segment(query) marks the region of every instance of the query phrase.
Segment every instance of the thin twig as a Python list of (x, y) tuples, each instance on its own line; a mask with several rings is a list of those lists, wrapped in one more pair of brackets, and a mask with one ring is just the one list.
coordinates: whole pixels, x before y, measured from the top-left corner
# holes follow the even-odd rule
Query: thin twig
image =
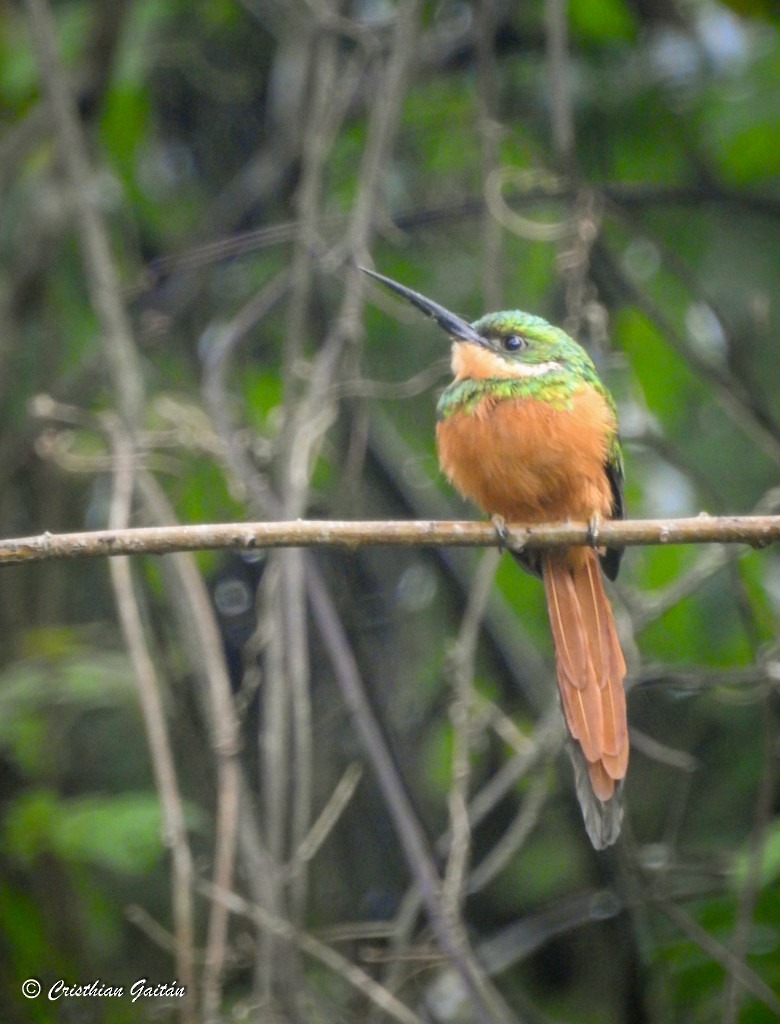
[(648, 758), (662, 764), (688, 774), (695, 772), (699, 766), (698, 759), (686, 751), (676, 749), (664, 744), (638, 729), (632, 729), (630, 735), (632, 749), (639, 751)]
[[(278, 620), (283, 630), (285, 672), (277, 681), (291, 705), (294, 744), (289, 762), (292, 773), (291, 805), (288, 810), (293, 848), (298, 847), (304, 840), (311, 826), (315, 766), (313, 738), (313, 715), (311, 693), (311, 669), (309, 657), (309, 618), (306, 611), (304, 554), (299, 548), (282, 552), (280, 586), (281, 604)], [(304, 862), (301, 870), (291, 877), (290, 894), (290, 917), (298, 926), (304, 919), (308, 888), (308, 868)]]
[[(104, 220), (92, 184), (94, 176), (74, 94), (59, 55), (54, 16), (47, 0), (26, 0), (28, 18), (57, 141), (73, 199), (73, 207), (91, 303), (100, 325), (103, 350), (124, 430), (111, 432), (118, 452), (111, 513), (111, 527), (123, 528), (128, 521), (133, 488), (134, 456), (132, 437), (140, 418), (144, 397), (141, 369)], [(181, 1012), (183, 1021), (194, 1020), (195, 993), (192, 888), (193, 869), (173, 757), (166, 729), (159, 682), (146, 642), (128, 561), (118, 559), (110, 564), (119, 617), (134, 668), (164, 821), (164, 840), (171, 849), (173, 868), (173, 906), (177, 968), (188, 993)]]
[(443, 885), (442, 900), (445, 912), (454, 916), (461, 914), (466, 885), (471, 839), (471, 832), (468, 811), (468, 796), (470, 776), (470, 735), (473, 700), (473, 683), (474, 665), (481, 624), (486, 610), (498, 562), (498, 552), (490, 551), (483, 555), (469, 597), (452, 657), (454, 692), (451, 708), (453, 731), (452, 780), (448, 797), (451, 839)]
[[(285, 827), (287, 819), (289, 776), (289, 736), (290, 730), (289, 697), (284, 678), (284, 639), (278, 615), (280, 604), (281, 566), (278, 559), (271, 559), (266, 567), (261, 583), (260, 615), (256, 632), (264, 634), (265, 640), (262, 652), (261, 722), (258, 732), (258, 747), (261, 760), (262, 826), (269, 861), (268, 868), (269, 884), (263, 905), (269, 912), (284, 916), (286, 891), (281, 882), (282, 865), (285, 859)], [(281, 953), (277, 952), (279, 945), (279, 936), (261, 926), (256, 956), (256, 967), (261, 999), (272, 1003)]]
[(673, 321), (648, 293), (631, 282), (620, 266), (619, 262), (606, 242), (599, 238), (594, 244), (594, 251), (602, 265), (614, 279), (623, 295), (657, 328), (668, 346), (682, 358), (695, 375), (711, 387), (714, 398), (732, 420), (759, 448), (773, 462), (780, 465), (780, 439), (773, 430), (775, 423), (767, 424), (747, 387), (738, 379), (689, 345), (677, 329)]
[(155, 919), (145, 908), (135, 904), (131, 904), (125, 907), (124, 914), (125, 918), (153, 943), (171, 956), (175, 956), (177, 944), (175, 935), (172, 934)]
[(660, 618), (669, 608), (673, 607), (686, 598), (699, 591), (706, 582), (725, 568), (728, 563), (726, 548), (716, 547), (700, 552), (693, 563), (663, 588), (652, 591), (634, 591), (625, 595), (625, 602), (629, 610), (635, 633), (639, 633), (650, 623)]
[[(206, 693), (205, 710), (210, 730), (210, 741), (216, 765), (217, 796), (216, 801), (213, 880), (215, 885), (229, 889), (233, 880), (241, 789), (239, 763), (239, 731), (221, 639), (210, 599), (203, 580), (193, 559), (184, 554), (176, 554), (168, 563), (173, 579), (170, 594), (188, 641), (185, 648), (189, 653)], [(220, 999), (222, 974), (226, 957), (228, 913), (223, 904), (212, 904), (209, 920), (202, 991), (204, 1021), (209, 1022), (217, 1016)], [(153, 517), (160, 522), (175, 518), (166, 497), (153, 478), (142, 473), (139, 477), (139, 488)]]
[[(738, 901), (735, 926), (731, 949), (740, 962), (745, 962), (748, 955), (755, 905), (761, 882), (761, 871), (764, 855), (768, 825), (771, 818), (777, 771), (776, 731), (773, 706), (774, 694), (766, 694), (761, 710), (763, 753), (761, 777), (756, 802), (745, 877)], [(731, 969), (727, 974), (723, 1003), (722, 1024), (736, 1024), (739, 1015), (741, 988), (741, 980)]]
[[(163, 843), (171, 850), (172, 874), (172, 910), (175, 933), (174, 951), (177, 973), (187, 993), (180, 1017), (185, 1024), (195, 1021), (194, 920), (192, 890), (194, 871), (184, 818), (183, 805), (167, 728), (160, 683), (148, 646), (133, 585), (131, 563), (126, 559), (115, 559), (110, 562), (111, 576), (120, 624), (134, 671), (162, 816)], [(109, 521), (118, 528), (129, 519), (133, 487), (133, 466), (132, 443), (128, 435), (118, 427), (113, 432), (116, 461)]]
[(770, 656), (754, 664), (743, 666), (730, 665), (723, 668), (708, 668), (701, 666), (690, 668), (665, 666), (661, 663), (651, 663), (642, 665), (635, 674), (632, 683), (632, 688), (666, 687), (694, 691), (725, 687), (751, 689), (758, 695), (777, 683), (777, 664)]
[[(324, 342), (306, 391), (302, 390), (300, 367), (307, 353), (305, 341), (315, 285), (319, 251), (323, 248), (319, 233), (327, 162), (346, 108), (337, 98), (341, 87), (338, 37), (332, 30), (312, 31), (307, 48), (310, 87), (301, 150), (301, 175), (295, 198), (299, 227), (293, 254), (281, 377), (284, 397), (278, 443), (279, 499), (283, 515), (295, 517), (304, 514), (309, 500), (310, 474), (318, 449), (333, 419), (335, 407), (318, 394), (317, 367), (328, 361), (329, 341)], [(304, 582), (304, 566), (300, 551), (280, 552), (274, 559), (279, 600), (264, 602), (264, 616), (278, 636), (269, 646), (274, 657), (266, 659), (265, 702), (285, 728), (272, 738), (273, 721), (266, 720), (261, 741), (266, 751), (265, 772), (273, 771), (277, 778), (269, 779), (265, 789), (278, 803), (267, 808), (270, 848), (277, 859), (280, 872), (286, 856), (288, 836), (294, 850), (302, 844), (311, 824), (314, 761), (308, 632)], [(284, 1000), (294, 1000), (299, 984), (299, 967), (296, 949), (281, 950), (277, 935), (270, 931), (263, 937), (274, 963), (261, 965), (266, 986)], [(305, 861), (277, 897), (277, 911), (289, 900), (289, 908), (283, 912), (299, 927), (304, 918), (308, 887), (308, 865)]]
[(539, 820), (543, 808), (550, 792), (550, 781), (543, 773), (531, 785), (526, 793), (522, 804), (517, 814), (507, 829), (481, 861), (472, 870), (468, 880), (468, 893), (472, 894), (480, 891), (501, 872), (528, 838)]
[(459, 919), (454, 921), (444, 912), (440, 879), (426, 838), (364, 691), (357, 666), (342, 627), (321, 582), (312, 574), (307, 574), (313, 616), (330, 656), (342, 695), (369, 756), (404, 852), (429, 916), (431, 926), (441, 947), (449, 956), (454, 970), (472, 1001), (476, 1019), (485, 1024), (508, 1024), (514, 1020), (512, 1013), (487, 978), (475, 959)]
[(363, 970), (336, 951), (310, 934), (297, 930), (288, 922), (258, 905), (250, 903), (235, 893), (212, 885), (202, 885), (203, 890), (212, 901), (220, 903), (232, 912), (253, 919), (258, 925), (297, 947), (307, 955), (319, 961), (338, 974), (391, 1017), (403, 1024), (423, 1024), (422, 1019)]
[[(536, 727), (533, 739), (529, 739), (526, 749), (505, 762), (470, 800), (468, 809), (470, 831), (480, 824), (525, 774), (539, 761), (556, 753), (563, 741), (563, 725), (557, 699)], [(394, 922), (391, 966), (386, 981), (389, 987), (395, 989), (400, 983), (403, 947), (407, 944), (420, 909), (420, 893), (416, 887), (411, 887), (406, 893)], [(447, 830), (439, 836), (435, 845), (436, 854), (446, 857), (451, 843), (451, 832)], [(468, 878), (468, 887), (471, 892), (473, 872)], [(475, 871), (479, 880), (480, 865)]]
[(733, 975), (742, 987), (763, 1003), (776, 1015), (780, 1015), (780, 997), (742, 960), (729, 949), (719, 942), (690, 915), (674, 903), (668, 902), (659, 902), (657, 906), (680, 930), (688, 939), (696, 944), (714, 961)]
[(283, 271), (268, 280), (218, 333), (204, 360), (202, 389), (204, 400), (220, 442), (220, 454), (227, 465), (231, 478), (231, 490), (243, 497), (249, 492), (258, 513), (278, 514), (277, 502), (267, 481), (259, 472), (239, 439), (241, 425), (234, 422), (228, 383), (229, 370), (237, 347), (283, 298), (290, 286), (289, 273)]
[(485, 819), (522, 777), (540, 762), (554, 759), (564, 741), (564, 730), (558, 700), (554, 699), (550, 703), (544, 716), (535, 727), (533, 738), (526, 752), (516, 754), (502, 765), (473, 797), (469, 806), (469, 815), (472, 829)]
[(569, 172), (574, 144), (574, 124), (571, 92), (569, 80), (569, 63), (566, 0), (545, 0), (545, 28), (548, 66), (549, 99), (551, 128), (554, 151), (564, 171)]
[(353, 762), (348, 766), (321, 812), (312, 825), (308, 833), (294, 854), (288, 869), (288, 876), (293, 877), (300, 869), (303, 864), (311, 861), (334, 828), (352, 798), (363, 775), (363, 770), (360, 764)]
[[(341, 309), (314, 360), (311, 377), (300, 401), (295, 404), (297, 364), (303, 351), (303, 331), (311, 287), (326, 157), (336, 135), (331, 92), (339, 85), (338, 66), (339, 41), (335, 35), (320, 36), (319, 46), (322, 52), (316, 66), (319, 77), (305, 149), (304, 172), (299, 198), (301, 232), (295, 258), (292, 296), (285, 349), (285, 388), (287, 413), (283, 430), (281, 503), (286, 515), (300, 516), (308, 506), (311, 468), (336, 411), (333, 389), (346, 348), (356, 348), (361, 331), (363, 282), (355, 265), (365, 259), (376, 216), (377, 194), (395, 135), (420, 5), (416, 0), (403, 6), (394, 29), (391, 48), (379, 83), (377, 98), (371, 109), (367, 135), (357, 181), (357, 191), (344, 242), (350, 265)], [(293, 843), (301, 843), (310, 825), (313, 764), (308, 653), (302, 558), (293, 552), (282, 559), (282, 626), (286, 633), (287, 679), (292, 701), (296, 766), (291, 817)], [(292, 879), (293, 920), (302, 917), (306, 888), (306, 873), (303, 869)], [(341, 117), (347, 108), (341, 104)]]
[[(496, 0), (482, 0), (475, 5), (477, 64), (477, 110), (480, 141), (480, 160), (483, 192), (500, 163), (500, 147), (501, 127), (498, 121), (498, 67), (495, 50), (496, 18)], [(503, 309), (502, 262), (502, 231), (500, 222), (494, 217), (488, 204), (485, 204), (482, 219), (481, 285), (484, 309)]]

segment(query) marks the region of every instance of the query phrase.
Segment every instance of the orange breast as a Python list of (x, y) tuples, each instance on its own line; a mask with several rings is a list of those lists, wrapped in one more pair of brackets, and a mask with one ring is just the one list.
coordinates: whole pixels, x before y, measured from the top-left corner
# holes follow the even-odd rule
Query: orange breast
[(537, 398), (512, 399), (484, 397), (471, 412), (455, 412), (437, 424), (437, 445), (441, 467), (456, 488), (489, 514), (498, 514), (509, 520), (530, 522), (559, 519), (588, 519), (595, 514), (609, 516), (612, 502), (611, 488), (604, 469), (608, 439), (615, 430), (614, 415), (598, 391), (586, 386), (572, 396), (569, 408), (557, 408)]

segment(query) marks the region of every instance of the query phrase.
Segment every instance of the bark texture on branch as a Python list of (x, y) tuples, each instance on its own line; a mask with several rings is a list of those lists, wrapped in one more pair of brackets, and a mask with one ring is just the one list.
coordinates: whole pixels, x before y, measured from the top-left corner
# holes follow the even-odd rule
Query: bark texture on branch
[[(412, 546), (496, 546), (502, 543), (493, 525), (487, 522), (422, 520), (388, 521), (289, 520), (282, 521), (165, 526), (60, 534), (45, 533), (37, 536), (0, 541), (0, 566), (32, 561), (141, 554), (165, 554), (180, 551), (285, 547), (389, 545)], [(780, 516), (701, 516), (681, 519), (606, 521), (597, 524), (571, 523), (536, 524), (532, 526), (507, 524), (507, 543), (514, 548), (542, 548), (576, 544), (634, 546), (649, 544), (744, 543), (760, 548), (780, 539)]]

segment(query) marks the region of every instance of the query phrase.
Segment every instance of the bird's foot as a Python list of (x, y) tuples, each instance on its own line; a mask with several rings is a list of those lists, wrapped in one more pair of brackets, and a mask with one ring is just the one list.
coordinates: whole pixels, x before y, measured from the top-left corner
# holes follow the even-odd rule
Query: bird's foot
[(602, 518), (600, 514), (594, 513), (588, 521), (587, 536), (588, 544), (593, 548), (597, 548), (599, 545), (599, 534)]
[(509, 540), (509, 532), (504, 517), (498, 514), (493, 514), (491, 517), (491, 522), (494, 528), (498, 538), (500, 550), (507, 549), (512, 549)]
[(510, 536), (510, 532), (504, 517), (498, 514), (492, 514), (491, 521), (498, 537), (500, 550), (507, 550), (514, 555), (521, 555), (525, 550), (525, 543), (522, 541), (518, 542)]

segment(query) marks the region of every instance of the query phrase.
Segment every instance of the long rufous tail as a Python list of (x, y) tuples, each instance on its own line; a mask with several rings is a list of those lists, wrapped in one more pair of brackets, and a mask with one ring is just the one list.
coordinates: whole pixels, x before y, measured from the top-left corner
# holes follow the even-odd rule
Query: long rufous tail
[(556, 657), (557, 678), (564, 713), (569, 731), (580, 748), (589, 783), (585, 782), (585, 773), (580, 770), (577, 789), (588, 832), (595, 846), (600, 849), (615, 841), (619, 832), (622, 814), (619, 802), (620, 782), (626, 774), (629, 750), (624, 683), (626, 667), (615, 629), (611, 608), (603, 588), (596, 551), (588, 548), (573, 548), (563, 552), (550, 552), (542, 558), (542, 571)]

